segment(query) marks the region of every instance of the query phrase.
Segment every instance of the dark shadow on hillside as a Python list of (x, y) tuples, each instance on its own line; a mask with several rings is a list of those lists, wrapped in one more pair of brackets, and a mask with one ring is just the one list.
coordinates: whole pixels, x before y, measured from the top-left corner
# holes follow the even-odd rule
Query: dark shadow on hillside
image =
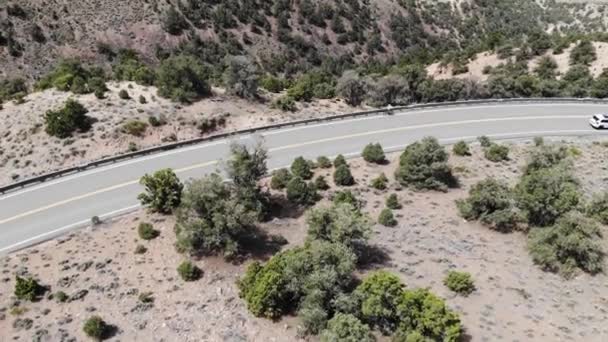
[(365, 270), (371, 269), (375, 268), (379, 266), (386, 265), (391, 259), (388, 252), (386, 248), (375, 245), (365, 245), (357, 248), (358, 252), (358, 268)]
[(288, 218), (293, 219), (301, 217), (303, 215), (307, 208), (293, 203), (288, 200), (284, 195), (272, 195), (270, 198), (270, 218), (276, 218), (281, 219)]
[(272, 235), (265, 232), (257, 227), (251, 229), (252, 230), (251, 234), (240, 239), (239, 243), (241, 247), (241, 253), (232, 260), (236, 263), (241, 263), (250, 258), (261, 260), (266, 260), (268, 259), (281, 250), (282, 246), (286, 245), (288, 242), (282, 235)]

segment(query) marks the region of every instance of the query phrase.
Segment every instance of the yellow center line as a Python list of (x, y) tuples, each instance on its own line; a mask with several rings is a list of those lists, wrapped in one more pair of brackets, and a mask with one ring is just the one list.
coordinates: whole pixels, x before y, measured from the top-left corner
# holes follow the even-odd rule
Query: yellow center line
[[(269, 152), (291, 149), (304, 146), (366, 136), (425, 128), (436, 127), (474, 123), (503, 121), (516, 120), (523, 120), (546, 119), (557, 118), (561, 119), (580, 118), (580, 116), (570, 115), (572, 116), (543, 116), (521, 117), (512, 117), (485, 119), (471, 120), (418, 125), (392, 128), (351, 134), (321, 139), (278, 147), (269, 149)], [(0, 225), (53, 208), (96, 195), (138, 183), (140, 180), (134, 180), (101, 189), (92, 192), (67, 199), (42, 207), (28, 211), (0, 221)], [(174, 170), (176, 173), (180, 173), (216, 164), (220, 161), (215, 160)]]

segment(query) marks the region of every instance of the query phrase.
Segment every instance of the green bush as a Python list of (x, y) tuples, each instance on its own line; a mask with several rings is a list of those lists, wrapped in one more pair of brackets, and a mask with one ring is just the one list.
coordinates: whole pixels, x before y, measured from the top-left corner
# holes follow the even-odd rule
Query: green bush
[(524, 168), (524, 174), (529, 174), (539, 170), (551, 168), (568, 162), (568, 148), (565, 146), (558, 146), (539, 144), (531, 152), (527, 162)]
[(340, 154), (337, 156), (336, 156), (333, 162), (333, 166), (336, 168), (337, 168), (342, 165), (344, 165), (348, 166), (348, 164), (344, 156)]
[(84, 333), (88, 336), (96, 340), (102, 340), (106, 338), (111, 328), (100, 316), (95, 315), (88, 318), (85, 322), (83, 328)]
[(403, 298), (404, 286), (401, 282), (398, 277), (386, 271), (375, 271), (367, 276), (355, 290), (353, 294), (359, 306), (358, 311), (363, 322), (380, 329), (383, 333), (390, 333), (394, 331), (399, 324), (400, 319), (398, 313), (398, 307)]
[(397, 225), (398, 223), (394, 216), (390, 208), (384, 208), (380, 213), (378, 219), (378, 223), (379, 223), (384, 226), (389, 227), (393, 227)]
[(339, 186), (350, 186), (355, 184), (355, 181), (352, 175), (348, 166), (343, 164), (344, 165), (341, 165), (336, 168), (333, 176), (335, 184)]
[(339, 95), (344, 99), (346, 103), (352, 106), (357, 106), (361, 104), (366, 94), (366, 85), (364, 81), (360, 79), (359, 75), (353, 71), (346, 71), (343, 75), (339, 80), (336, 88)]
[(36, 84), (35, 88), (41, 90), (48, 89), (53, 87), (61, 91), (70, 91), (76, 94), (81, 94), (90, 93), (96, 91), (106, 91), (103, 69), (97, 68), (85, 68), (79, 61), (67, 59), (60, 62), (50, 73), (45, 76)]
[(597, 56), (595, 48), (590, 40), (582, 40), (570, 51), (570, 65), (578, 65), (580, 64), (589, 66), (591, 63), (597, 59)]
[(454, 145), (452, 150), (455, 155), (460, 156), (470, 156), (471, 154), (470, 149), (468, 145), (465, 141), (459, 141)]
[(64, 139), (70, 137), (75, 130), (83, 132), (91, 128), (91, 119), (85, 115), (89, 112), (85, 107), (78, 102), (72, 99), (68, 99), (65, 103), (63, 108), (55, 111), (47, 111), (45, 115), (45, 120), (46, 126), (45, 130), (49, 135)]
[(291, 173), (287, 169), (283, 168), (273, 172), (270, 184), (271, 188), (277, 190), (284, 189), (292, 178), (293, 178)]
[(316, 178), (314, 182), (314, 185), (317, 190), (322, 190), (320, 191), (328, 190), (330, 187), (326, 180), (325, 181), (325, 177), (321, 175)]
[(191, 262), (189, 261), (184, 261), (177, 267), (177, 271), (180, 277), (185, 281), (195, 281), (199, 279), (202, 275), (202, 271), (195, 265)]
[(286, 84), (285, 80), (275, 77), (271, 75), (266, 75), (260, 79), (260, 86), (270, 92), (274, 93), (278, 93), (285, 89)]
[(562, 215), (578, 207), (581, 200), (581, 195), (578, 182), (571, 173), (567, 166), (554, 166), (554, 167), (539, 169), (524, 175), (516, 186), (515, 191), (516, 199), (518, 207), (521, 208), (530, 224), (540, 226), (551, 226)]
[(131, 99), (131, 98), (127, 90), (125, 89), (121, 89), (118, 94), (119, 98), (125, 100)]
[(4, 79), (0, 81), (0, 103), (10, 100), (15, 99), (26, 94), (28, 90), (24, 79), (18, 78), (12, 79)]
[(501, 145), (493, 143), (490, 146), (484, 149), (484, 154), (485, 158), (493, 162), (497, 162), (509, 160), (509, 147), (505, 145)]
[(307, 160), (306, 161), (302, 156), (298, 157), (292, 162), (291, 169), (292, 174), (296, 177), (299, 177), (305, 180), (308, 180), (312, 178), (313, 174), (310, 165)]
[(148, 86), (154, 84), (156, 76), (152, 69), (140, 61), (139, 57), (136, 52), (129, 50), (121, 50), (118, 54), (118, 61), (113, 67), (114, 79), (122, 81), (133, 81), (139, 84)]
[(176, 9), (172, 4), (164, 14), (162, 18), (162, 28), (168, 33), (172, 35), (181, 35), (183, 31), (188, 29), (190, 26), (182, 14), (178, 11)]
[(146, 190), (145, 192), (140, 194), (138, 197), (142, 204), (149, 207), (154, 212), (158, 212), (164, 214), (169, 214), (180, 204), (183, 187), (182, 184), (174, 172), (170, 169), (162, 169), (151, 175), (146, 174), (140, 179), (140, 184), (144, 186)]
[(139, 224), (138, 229), (138, 234), (141, 239), (146, 240), (150, 240), (154, 239), (159, 236), (160, 232), (158, 230), (154, 229), (152, 224), (143, 222)]
[(332, 163), (329, 158), (328, 158), (324, 156), (321, 156), (317, 158), (316, 163), (319, 168), (324, 168), (322, 169), (330, 168), (332, 167)]
[(586, 209), (586, 212), (588, 216), (596, 219), (603, 224), (606, 225), (608, 224), (608, 192), (605, 192), (600, 195), (596, 194), (589, 203)]
[(126, 122), (126, 123), (122, 125), (121, 130), (123, 133), (139, 137), (145, 136), (144, 135), (147, 129), (147, 124), (144, 122), (137, 120), (131, 120)]
[(443, 281), (443, 284), (452, 291), (453, 291), (464, 296), (467, 296), (472, 293), (475, 289), (474, 281), (469, 273), (465, 272), (450, 271)]
[(34, 279), (30, 277), (28, 278), (23, 278), (16, 275), (16, 280), (14, 292), (15, 296), (19, 299), (31, 301), (35, 300), (44, 292), (44, 288)]
[(521, 220), (518, 213), (514, 209), (514, 202), (513, 195), (507, 184), (490, 178), (474, 184), (469, 191), (469, 197), (464, 200), (459, 200), (456, 202), (461, 216), (468, 220), (478, 220), (496, 230), (503, 232), (507, 232), (517, 228)]
[(62, 303), (66, 302), (69, 298), (69, 297), (65, 292), (61, 291), (57, 291), (53, 296), (53, 297), (57, 302)]
[(382, 146), (378, 143), (374, 144), (370, 144), (366, 145), (362, 153), (364, 160), (370, 163), (383, 164), (386, 160), (384, 152)]
[(228, 93), (242, 98), (251, 99), (258, 99), (259, 72), (257, 66), (246, 57), (244, 56), (228, 56), (225, 61), (226, 67), (223, 74), (223, 82)]
[(318, 195), (314, 186), (306, 183), (302, 178), (298, 177), (294, 177), (288, 182), (286, 190), (287, 199), (292, 202), (296, 204), (305, 206), (314, 204), (318, 199)]
[(604, 253), (601, 242), (602, 238), (601, 230), (595, 222), (578, 212), (570, 212), (558, 220), (554, 226), (546, 228), (535, 228), (530, 232), (528, 245), (533, 261), (547, 271), (557, 272), (566, 277), (572, 276), (577, 269), (594, 274), (602, 271)]
[(401, 209), (402, 207), (401, 203), (400, 205), (399, 199), (397, 195), (393, 193), (394, 194), (389, 195), (386, 200), (386, 204), (387, 208), (395, 210)]
[(481, 136), (477, 138), (478, 141), (483, 148), (487, 148), (491, 146), (492, 144), (492, 143), (489, 137), (485, 136)]
[(135, 249), (134, 253), (137, 254), (143, 254), (147, 252), (147, 248), (144, 246), (140, 244), (138, 244)]
[(373, 342), (376, 340), (370, 330), (369, 326), (363, 323), (357, 318), (351, 314), (337, 313), (327, 324), (327, 328), (322, 333), (320, 337), (321, 342)]
[(307, 213), (306, 220), (308, 227), (308, 240), (321, 240), (344, 245), (353, 251), (358, 252), (366, 245), (371, 233), (371, 221), (369, 217), (358, 210), (358, 208), (348, 203), (338, 203), (330, 207), (314, 208)]
[(278, 98), (272, 103), (272, 108), (275, 108), (284, 111), (289, 111), (293, 112), (297, 109), (296, 104), (294, 100), (291, 96), (282, 96)]
[(370, 186), (378, 190), (385, 190), (387, 187), (388, 179), (384, 173), (381, 173), (379, 176), (372, 180)]
[(361, 203), (360, 202), (353, 193), (349, 190), (344, 190), (346, 191), (339, 191), (335, 193), (332, 200), (334, 204), (344, 203), (348, 203), (356, 208), (360, 208), (361, 207)]
[(400, 164), (395, 173), (396, 180), (405, 185), (410, 185), (417, 189), (428, 189), (446, 191), (448, 187), (454, 187), (457, 183), (456, 178), (453, 176), (451, 168), (447, 163), (448, 157), (447, 153), (435, 138), (427, 137), (420, 141), (412, 144), (407, 147), (400, 157)]
[(156, 75), (156, 82), (159, 96), (172, 99), (172, 101), (189, 103), (211, 94), (211, 89), (208, 83), (209, 72), (201, 62), (193, 57), (182, 55), (176, 55), (168, 58), (161, 62)]

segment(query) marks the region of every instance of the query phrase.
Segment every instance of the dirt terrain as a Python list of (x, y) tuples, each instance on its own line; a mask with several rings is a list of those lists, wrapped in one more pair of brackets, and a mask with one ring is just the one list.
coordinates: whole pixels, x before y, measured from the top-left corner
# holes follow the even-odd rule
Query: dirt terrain
[[(186, 284), (177, 275), (176, 266), (185, 258), (174, 250), (173, 219), (140, 211), (7, 256), (0, 261), (0, 340), (85, 341), (82, 330), (83, 320), (96, 313), (116, 327), (112, 341), (297, 341), (297, 318), (287, 318), (277, 322), (251, 317), (239, 296), (234, 282), (244, 271), (247, 264), (230, 264), (218, 258), (205, 258), (195, 261), (204, 272), (202, 279)], [(593, 276), (582, 274), (570, 280), (542, 271), (533, 264), (525, 248), (525, 236), (519, 233), (501, 234), (458, 217), (454, 200), (465, 196), (470, 185), (488, 176), (514, 183), (521, 171), (531, 142), (511, 142), (511, 161), (495, 164), (485, 160), (479, 147), (475, 146), (471, 157), (450, 157), (463, 186), (447, 193), (410, 191), (394, 184), (392, 177), (398, 155), (390, 155), (391, 164), (384, 166), (370, 165), (360, 160), (350, 161), (358, 184), (353, 188), (365, 202), (364, 209), (375, 219), (384, 205), (384, 198), (395, 191), (404, 206), (397, 213), (399, 226), (391, 228), (375, 225), (372, 243), (386, 252), (387, 260), (378, 266), (397, 273), (409, 287), (429, 287), (460, 314), (470, 341), (606, 341), (608, 337), (608, 276), (604, 274)], [(605, 153), (607, 144), (589, 139), (569, 139), (575, 159), (575, 168), (587, 195), (608, 189), (605, 176), (608, 161), (592, 157)], [(71, 296), (66, 304), (47, 299), (33, 303), (17, 301), (12, 295), (16, 274), (31, 274), (51, 288), (52, 293), (61, 290)], [(285, 248), (303, 243), (306, 232), (302, 217), (272, 220), (261, 227), (269, 233), (282, 235), (290, 242)], [(452, 268), (472, 273), (477, 289), (470, 297), (456, 296), (442, 285), (442, 278)], [(152, 222), (161, 233), (157, 239), (147, 242), (139, 239), (135, 228), (140, 221)], [(382, 171), (391, 179), (391, 187), (385, 191), (372, 190), (367, 184)], [(154, 303), (148, 304), (138, 302), (138, 293), (153, 292)], [(148, 247), (146, 254), (133, 254), (138, 243)], [(317, 174), (326, 174), (330, 180), (330, 170), (317, 170)]]
[[(146, 87), (130, 82), (108, 83), (109, 90), (103, 100), (97, 99), (93, 94), (79, 95), (53, 90), (32, 93), (26, 97), (24, 104), (6, 103), (0, 113), (0, 164), (0, 185), (6, 184), (35, 175), (126, 152), (132, 147), (140, 149), (178, 140), (185, 140), (206, 135), (266, 125), (274, 123), (349, 112), (363, 109), (351, 107), (338, 100), (320, 100), (307, 103), (298, 103), (296, 112), (286, 112), (269, 108), (271, 101), (281, 95), (265, 94), (260, 102), (254, 102), (224, 95), (223, 89), (213, 88), (214, 96), (187, 106), (178, 104), (157, 96), (156, 87)], [(88, 132), (74, 135), (73, 138), (63, 140), (51, 137), (44, 130), (44, 115), (47, 111), (61, 108), (68, 98), (75, 98), (89, 110), (88, 115), (96, 121)], [(149, 125), (142, 136), (133, 136), (122, 131), (122, 125), (131, 120), (139, 120)], [(226, 125), (213, 132), (202, 133), (198, 126), (204, 119), (226, 118)], [(147, 123), (150, 116), (165, 120), (165, 125), (153, 127)], [(121, 89), (126, 89), (132, 99), (124, 100), (119, 98), (118, 93)], [(147, 104), (139, 103), (139, 96), (145, 97)]]

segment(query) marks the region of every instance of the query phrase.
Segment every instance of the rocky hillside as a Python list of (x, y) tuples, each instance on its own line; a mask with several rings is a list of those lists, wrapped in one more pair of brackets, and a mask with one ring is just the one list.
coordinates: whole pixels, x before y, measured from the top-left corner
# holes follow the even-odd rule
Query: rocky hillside
[(13, 0), (0, 4), (0, 64), (4, 66), (0, 72), (0, 77), (22, 77), (34, 79), (47, 72), (61, 58), (76, 57), (89, 62), (110, 64), (120, 48), (134, 49), (152, 64), (172, 53), (186, 51), (211, 64), (216, 64), (226, 55), (251, 54), (267, 72), (293, 74), (314, 66), (325, 65), (330, 68), (341, 68), (378, 59), (400, 59), (421, 61), (427, 64), (441, 58), (458, 59), (512, 40), (517, 42), (533, 40), (541, 32), (602, 32), (606, 26), (602, 5), (557, 3), (553, 0), (312, 0), (165, 0), (132, 0), (128, 1), (106, 0), (71, 1), (67, 0)]

